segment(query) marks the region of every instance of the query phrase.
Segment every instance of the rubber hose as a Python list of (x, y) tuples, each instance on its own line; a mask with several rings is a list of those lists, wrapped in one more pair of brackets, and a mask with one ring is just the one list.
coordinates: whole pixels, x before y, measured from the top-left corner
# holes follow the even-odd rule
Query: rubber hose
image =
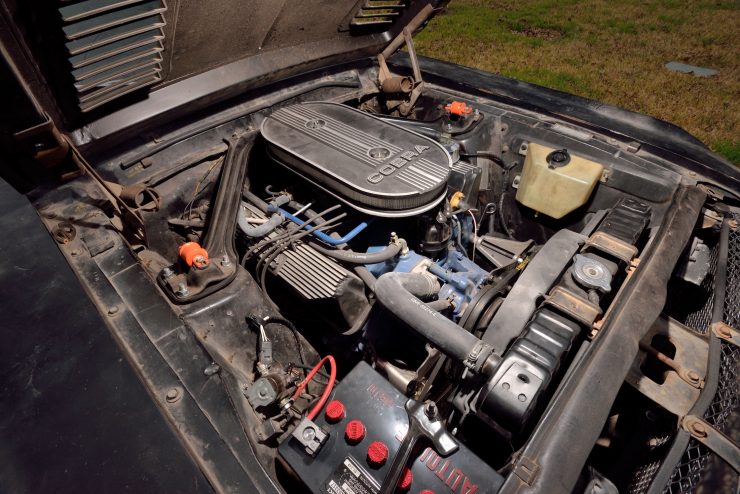
[(265, 223), (255, 226), (248, 223), (246, 215), (238, 214), (237, 222), (240, 229), (247, 236), (255, 238), (263, 237), (275, 230), (285, 219), (280, 214), (273, 214)]
[(401, 249), (401, 245), (397, 244), (391, 244), (379, 251), (370, 253), (355, 252), (350, 250), (343, 250), (331, 249), (320, 246), (315, 242), (311, 242), (312, 248), (325, 255), (341, 262), (364, 265), (384, 262), (397, 256)]
[(492, 373), (501, 358), (492, 353), (492, 348), (473, 335), (439, 313), (426, 306), (418, 297), (434, 294), (433, 289), (437, 283), (429, 274), (415, 273), (392, 273), (385, 274), (378, 278), (375, 288), (377, 300), (389, 311), (448, 356), (464, 364), (475, 371), (484, 370), (487, 374)]
[(363, 281), (371, 292), (375, 292), (375, 285), (377, 280), (373, 274), (364, 266), (356, 266), (352, 269), (358, 277)]
[(264, 213), (268, 213), (268, 204), (260, 198), (253, 193), (245, 189), (242, 194), (244, 198), (248, 200), (249, 202), (253, 204)]

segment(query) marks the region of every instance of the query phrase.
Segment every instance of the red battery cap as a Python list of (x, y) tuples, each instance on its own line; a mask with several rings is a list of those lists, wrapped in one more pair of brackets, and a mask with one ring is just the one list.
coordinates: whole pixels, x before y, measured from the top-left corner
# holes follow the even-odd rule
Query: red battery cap
[(398, 489), (404, 491), (409, 490), (411, 486), (413, 479), (413, 474), (409, 468), (405, 468), (405, 469), (400, 480), (399, 479)]
[(388, 457), (388, 449), (386, 445), (382, 442), (378, 441), (373, 441), (368, 447), (367, 456), (367, 460), (370, 466), (377, 468), (381, 467), (386, 461)]
[(345, 414), (345, 408), (342, 402), (338, 400), (333, 400), (327, 404), (325, 411), (325, 417), (327, 421), (331, 423), (335, 423), (340, 421), (344, 418)]
[(434, 491), (428, 490), (424, 490), (419, 493), (421, 494), (435, 494)]
[(347, 423), (345, 430), (345, 438), (348, 443), (352, 444), (356, 444), (360, 442), (364, 439), (366, 430), (364, 424), (359, 420), (352, 420)]

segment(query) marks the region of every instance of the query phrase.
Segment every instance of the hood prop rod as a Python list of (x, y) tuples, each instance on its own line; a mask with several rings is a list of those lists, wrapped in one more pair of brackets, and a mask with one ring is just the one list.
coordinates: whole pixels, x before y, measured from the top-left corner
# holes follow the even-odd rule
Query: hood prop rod
[[(402, 116), (407, 116), (413, 108), (421, 94), (424, 86), (413, 42), (412, 33), (420, 27), (431, 14), (434, 9), (431, 4), (427, 4), (402, 30), (378, 56), (379, 69), (378, 84), (382, 93), (398, 99), (388, 99), (387, 103), (390, 109), (397, 109)], [(387, 65), (387, 59), (405, 43), (408, 50), (413, 72), (413, 77), (392, 75)]]

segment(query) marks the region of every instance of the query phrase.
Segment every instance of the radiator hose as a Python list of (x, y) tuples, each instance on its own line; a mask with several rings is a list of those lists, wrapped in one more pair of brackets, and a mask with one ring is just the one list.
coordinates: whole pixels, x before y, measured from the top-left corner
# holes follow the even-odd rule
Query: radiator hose
[(374, 286), (377, 300), (389, 311), (448, 356), (460, 362), (473, 371), (491, 375), (500, 362), (500, 357), (493, 353), (493, 348), (425, 304), (419, 299), (437, 294), (436, 281), (432, 276), (422, 273), (400, 273), (392, 272), (381, 275)]

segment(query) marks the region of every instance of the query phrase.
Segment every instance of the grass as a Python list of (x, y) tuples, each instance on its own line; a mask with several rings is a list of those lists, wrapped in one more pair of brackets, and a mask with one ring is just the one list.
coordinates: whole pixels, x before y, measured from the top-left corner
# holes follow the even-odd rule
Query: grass
[[(420, 54), (496, 73), (594, 99), (666, 120), (686, 129), (735, 164), (740, 165), (740, 2), (714, 0), (452, 0), (445, 12), (438, 16), (414, 40)], [(663, 66), (671, 60), (720, 70), (717, 76), (703, 78), (669, 71)]]

